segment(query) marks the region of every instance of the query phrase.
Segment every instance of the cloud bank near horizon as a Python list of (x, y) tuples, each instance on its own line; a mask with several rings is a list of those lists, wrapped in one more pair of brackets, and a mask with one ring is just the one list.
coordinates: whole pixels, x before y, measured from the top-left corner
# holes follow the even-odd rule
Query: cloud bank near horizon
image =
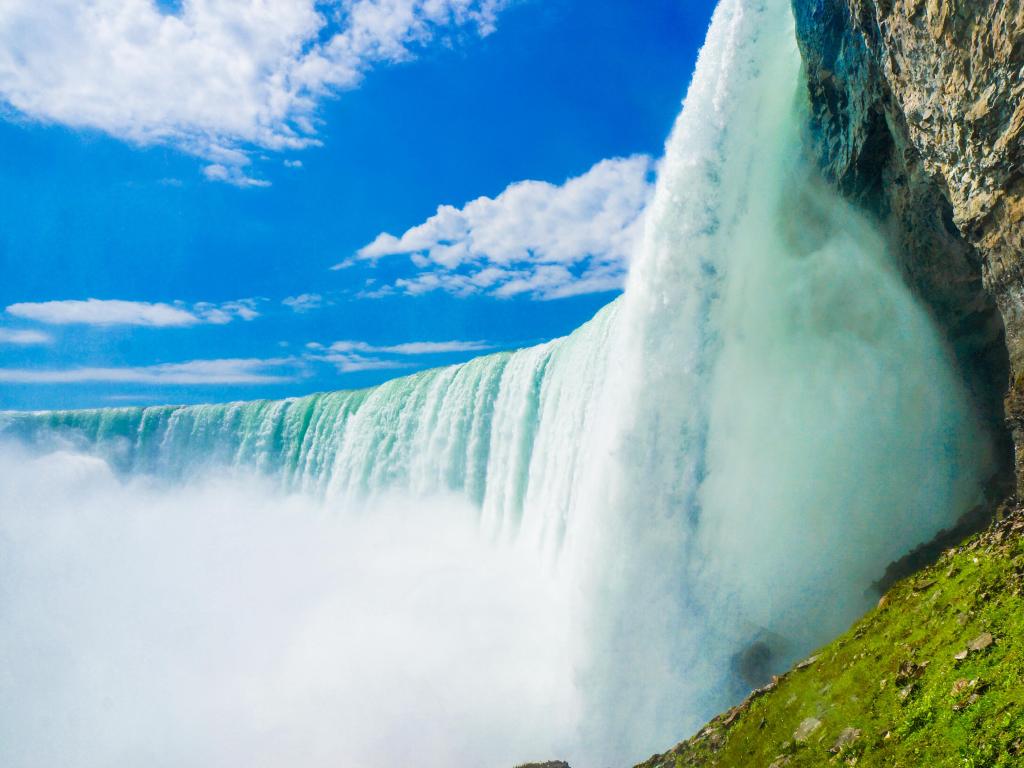
[(485, 341), (470, 341), (458, 340), (409, 342), (391, 345), (375, 345), (360, 341), (342, 340), (328, 345), (312, 342), (306, 345), (310, 352), (309, 359), (329, 363), (342, 373), (378, 370), (393, 370), (416, 367), (408, 358), (457, 353), (478, 353), (494, 349), (495, 345)]
[(29, 329), (16, 329), (0, 328), (0, 345), (31, 346), (48, 345), (53, 342), (53, 338), (47, 333), (41, 331)]
[[(305, 352), (299, 355), (269, 358), (202, 359), (140, 366), (82, 366), (66, 368), (36, 368), (0, 367), (0, 383), (27, 385), (73, 384), (92, 383), (161, 385), (240, 385), (285, 383), (309, 376), (311, 364), (328, 364), (339, 373), (348, 373), (381, 370), (397, 370), (421, 367), (415, 359), (443, 354), (484, 352), (496, 348), (493, 344), (483, 341), (465, 341), (457, 340), (408, 342), (390, 345), (376, 345), (365, 342), (346, 340), (326, 345), (315, 342), (307, 343)], [(0, 328), (0, 344), (4, 343), (6, 331)], [(37, 343), (26, 341), (10, 343)]]
[(296, 378), (293, 373), (273, 371), (295, 363), (293, 358), (270, 359), (231, 359), (197, 360), (180, 363), (168, 363), (145, 366), (111, 367), (80, 367), (61, 369), (0, 368), (0, 382), (15, 384), (50, 384), (105, 383), (173, 385), (248, 384), (282, 383)]
[(157, 328), (184, 327), (202, 324), (224, 325), (236, 319), (251, 320), (259, 316), (256, 299), (243, 299), (219, 304), (199, 302), (189, 307), (182, 302), (171, 303), (118, 300), (103, 300), (91, 298), (86, 300), (57, 300), (41, 302), (22, 302), (9, 305), (5, 311), (12, 316), (49, 325), (138, 326)]

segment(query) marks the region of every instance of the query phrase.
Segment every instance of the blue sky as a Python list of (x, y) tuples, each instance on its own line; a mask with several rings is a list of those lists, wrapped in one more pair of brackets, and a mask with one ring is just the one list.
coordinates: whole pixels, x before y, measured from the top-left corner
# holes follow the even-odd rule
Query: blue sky
[(276, 397), (366, 385), (426, 367), (462, 360), (486, 350), (524, 346), (568, 333), (616, 295), (652, 180), (652, 171), (688, 83), (711, 14), (712, 2), (599, 0), (442, 0), (427, 7), (422, 0), (278, 0), (272, 18), (212, 18), (211, 3), (97, 3), (115, 16), (100, 40), (69, 0), (53, 0), (53, 17), (22, 0), (0, 27), (0, 275), (0, 408), (61, 408)]

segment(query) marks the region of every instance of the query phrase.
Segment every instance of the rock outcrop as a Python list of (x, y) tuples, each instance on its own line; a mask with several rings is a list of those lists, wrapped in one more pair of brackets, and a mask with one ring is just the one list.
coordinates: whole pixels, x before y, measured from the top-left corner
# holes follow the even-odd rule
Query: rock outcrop
[(950, 340), (975, 399), (990, 424), (1005, 461), (1005, 480), (1012, 484), (1015, 463), (1017, 488), (1024, 489), (1024, 152), (1024, 0), (793, 0), (800, 46), (805, 59), (812, 110), (809, 142), (827, 176), (843, 193), (877, 215), (889, 227), (909, 281), (930, 308)]

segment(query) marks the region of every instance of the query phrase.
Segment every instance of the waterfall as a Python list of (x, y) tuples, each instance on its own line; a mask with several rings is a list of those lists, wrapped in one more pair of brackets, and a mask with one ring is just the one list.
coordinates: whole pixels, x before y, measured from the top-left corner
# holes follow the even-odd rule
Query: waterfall
[(364, 390), (335, 392), (285, 400), (193, 406), (166, 406), (56, 412), (0, 414), (0, 433), (37, 445), (67, 447), (98, 454), (123, 474), (150, 474), (178, 481), (207, 467), (253, 468), (272, 478), (283, 491), (310, 493), (340, 507), (398, 491), (418, 498), (443, 493), (460, 493), (480, 508), (485, 527), (512, 538), (528, 527), (543, 539), (563, 529), (574, 492), (585, 442), (577, 439), (588, 431), (607, 365), (608, 336), (618, 308), (614, 302), (570, 336), (527, 349), (484, 356), (461, 365), (429, 370)]
[[(334, 519), (360, 521), (379, 513), (387, 532), (431, 530), (470, 515), (476, 555), (437, 546), (472, 565), (526, 556), (499, 573), (509, 582), (530, 582), (529, 603), (551, 601), (540, 618), (523, 613), (491, 630), (515, 676), (507, 718), (539, 723), (508, 736), (501, 749), (521, 747), (523, 760), (559, 748), (579, 767), (628, 763), (683, 737), (770, 672), (777, 671), (842, 629), (870, 603), (865, 591), (890, 562), (946, 526), (975, 503), (993, 466), (989, 446), (941, 337), (902, 279), (882, 232), (823, 183), (804, 153), (805, 96), (788, 0), (721, 0), (660, 167), (656, 192), (624, 295), (568, 337), (390, 381), (375, 388), (277, 401), (0, 415), (0, 433), (20, 451), (7, 464), (34, 466), (54, 455), (76, 456), (76, 473), (108, 472), (103, 488), (147, 486), (145, 499), (167, 498), (205, 477), (251, 472), (289, 510), (298, 497)], [(506, 754), (485, 737), (457, 752), (408, 737), (421, 765), (491, 765)], [(461, 636), (437, 642), (453, 655), (431, 667), (438, 680), (497, 674), (460, 646)], [(0, 549), (48, 535), (13, 527), (5, 511), (33, 507), (23, 486), (0, 492)], [(327, 731), (319, 734), (325, 762), (353, 760)], [(338, 537), (387, 549), (390, 534), (360, 535)], [(496, 594), (507, 588), (489, 572), (480, 581)], [(358, 571), (326, 569), (332, 578), (361, 579)], [(22, 646), (7, 644), (3, 663), (14, 664)], [(2, 708), (19, 694), (16, 684), (0, 694)], [(466, 634), (489, 632), (464, 615)], [(355, 562), (366, 560), (348, 544), (335, 542)], [(556, 713), (522, 711), (547, 701)], [(501, 632), (523, 639), (506, 649)], [(460, 728), (441, 716), (440, 733)], [(381, 729), (393, 739), (401, 718)], [(381, 556), (400, 572), (404, 558)], [(34, 583), (13, 575), (28, 593)], [(762, 648), (753, 665), (746, 651)]]

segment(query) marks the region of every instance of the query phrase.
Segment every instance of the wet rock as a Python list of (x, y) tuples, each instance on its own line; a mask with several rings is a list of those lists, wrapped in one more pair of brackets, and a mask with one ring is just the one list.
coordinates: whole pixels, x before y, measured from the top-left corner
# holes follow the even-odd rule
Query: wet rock
[(798, 743), (806, 742), (811, 735), (822, 725), (821, 721), (813, 717), (808, 717), (802, 721), (794, 733), (792, 738)]
[(924, 674), (929, 662), (916, 663), (912, 661), (906, 661), (901, 664), (898, 672), (895, 678), (896, 685), (903, 686), (907, 683), (920, 677)]
[(722, 726), (727, 727), (731, 725), (747, 707), (745, 706), (737, 706), (730, 710), (722, 721)]
[(853, 727), (847, 727), (839, 734), (830, 751), (836, 753), (860, 739), (862, 732), (861, 730)]
[(785, 638), (765, 628), (760, 628), (750, 639), (746, 647), (740, 652), (734, 655), (731, 660), (731, 668), (737, 680), (742, 683), (743, 689), (748, 691), (762, 688), (771, 682), (774, 674), (782, 670), (781, 663), (787, 652), (788, 643)]
[(969, 707), (978, 701), (988, 685), (984, 682), (976, 679), (968, 680), (962, 678), (955, 681), (949, 694), (955, 701), (952, 708), (955, 711), (961, 711)]
[(773, 651), (767, 642), (759, 641), (751, 644), (735, 659), (734, 663), (737, 674), (744, 683), (751, 688), (758, 688), (770, 681), (772, 672)]
[(974, 652), (979, 652), (988, 648), (994, 643), (994, 639), (991, 633), (987, 632), (983, 632), (968, 645), (968, 650)]
[(814, 655), (802, 661), (795, 666), (795, 669), (800, 670), (805, 669), (811, 666), (818, 660), (819, 656), (818, 655)]

